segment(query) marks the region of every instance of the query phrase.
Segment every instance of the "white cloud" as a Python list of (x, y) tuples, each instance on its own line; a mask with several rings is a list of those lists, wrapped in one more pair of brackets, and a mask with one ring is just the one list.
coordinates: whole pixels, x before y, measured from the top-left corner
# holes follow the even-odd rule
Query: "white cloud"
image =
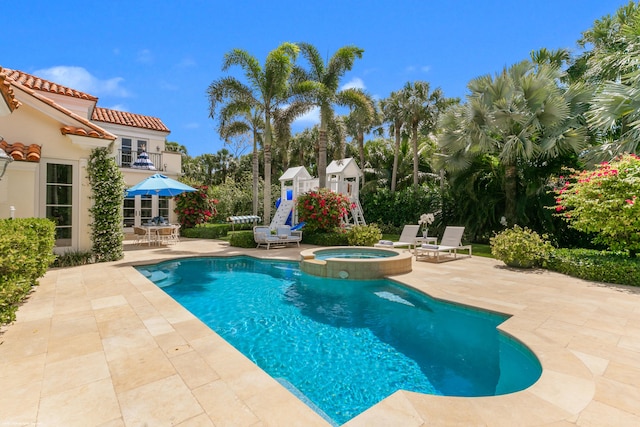
[(55, 66), (53, 67), (34, 71), (33, 74), (37, 76), (56, 83), (79, 91), (88, 93), (95, 96), (108, 95), (123, 97), (129, 96), (128, 91), (120, 85), (125, 80), (121, 77), (115, 77), (110, 79), (102, 80), (94, 76), (83, 67), (73, 66)]
[(188, 68), (195, 67), (197, 64), (195, 60), (190, 57), (186, 57), (176, 64), (176, 68)]
[(108, 107), (112, 110), (120, 111), (124, 112), (128, 112), (128, 108), (123, 104), (117, 104), (110, 107)]
[(356, 77), (342, 86), (341, 90), (350, 89), (354, 88), (364, 90), (365, 86), (363, 80), (359, 78)]
[(419, 72), (423, 73), (427, 73), (431, 70), (431, 66), (427, 65), (419, 66), (410, 65), (412, 66), (408, 66), (405, 68), (405, 72), (410, 73)]
[(164, 80), (161, 80), (159, 83), (160, 88), (164, 90), (171, 91), (175, 91), (179, 90), (179, 86), (173, 83), (170, 83)]
[(315, 107), (305, 114), (301, 116), (294, 121), (294, 124), (310, 124), (312, 125), (320, 123), (320, 109), (317, 107)]
[(152, 63), (154, 58), (150, 50), (148, 49), (144, 49), (140, 51), (139, 50), (137, 57), (137, 61), (141, 63)]

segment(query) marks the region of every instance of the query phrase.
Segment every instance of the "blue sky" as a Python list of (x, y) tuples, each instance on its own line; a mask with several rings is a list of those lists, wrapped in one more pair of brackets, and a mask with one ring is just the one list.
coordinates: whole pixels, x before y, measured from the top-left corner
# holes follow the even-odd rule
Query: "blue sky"
[[(365, 50), (363, 56), (343, 79), (343, 84), (363, 88), (377, 98), (384, 98), (410, 81), (423, 80), (444, 91), (445, 96), (465, 98), (467, 83), (477, 76), (496, 73), (504, 67), (528, 58), (531, 51), (544, 47), (551, 49), (566, 48), (578, 53), (576, 42), (595, 20), (615, 12), (627, 0), (453, 1), (405, 0), (385, 1), (313, 0), (275, 1), (242, 0), (226, 1), (113, 0), (106, 2), (63, 0), (52, 3), (46, 0), (15, 2), (3, 8), (4, 40), (0, 58), (0, 66), (34, 74), (100, 97), (97, 105), (161, 118), (172, 131), (168, 139), (186, 146), (191, 156), (214, 152), (225, 146), (215, 133), (216, 123), (208, 117), (207, 87), (213, 81), (226, 75), (220, 70), (224, 54), (234, 48), (246, 50), (263, 62), (266, 55), (284, 41), (311, 43), (329, 57), (341, 46), (355, 45)], [(297, 122), (294, 131), (313, 125), (317, 118), (312, 115)]]

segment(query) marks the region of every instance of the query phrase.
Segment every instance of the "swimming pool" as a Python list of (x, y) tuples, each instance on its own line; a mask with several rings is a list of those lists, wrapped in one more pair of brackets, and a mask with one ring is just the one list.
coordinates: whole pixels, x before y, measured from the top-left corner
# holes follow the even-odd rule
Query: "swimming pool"
[(540, 364), (530, 351), (516, 341), (498, 332), (495, 327), (505, 320), (506, 316), (439, 301), (389, 280), (329, 280), (300, 273), (297, 262), (262, 261), (247, 257), (227, 258), (196, 258), (138, 267), (141, 272), (235, 347), (334, 425), (342, 424), (399, 389), (446, 396), (489, 396), (522, 390), (535, 382), (541, 374)]

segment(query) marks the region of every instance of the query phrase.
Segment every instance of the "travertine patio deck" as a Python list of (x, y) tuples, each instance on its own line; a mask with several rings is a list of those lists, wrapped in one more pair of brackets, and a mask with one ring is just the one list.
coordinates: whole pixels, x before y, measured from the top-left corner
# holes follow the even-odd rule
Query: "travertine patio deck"
[[(185, 256), (244, 254), (297, 259), (300, 249), (246, 250), (225, 247), (213, 241), (185, 240), (171, 247), (143, 248), (127, 245), (124, 261), (49, 271), (19, 312), (17, 322), (4, 328), (0, 340), (0, 426), (311, 426), (328, 426), (326, 422), (130, 266)], [(527, 390), (505, 396), (476, 398), (449, 398), (399, 391), (349, 422), (347, 426), (425, 426), (429, 425), (492, 426), (538, 425), (569, 426), (640, 426), (640, 288), (599, 285), (544, 271), (512, 271), (493, 260), (476, 257), (439, 264), (415, 261), (413, 272), (396, 278), (433, 296), (514, 315), (501, 328), (524, 342), (540, 357), (544, 369), (541, 379)]]

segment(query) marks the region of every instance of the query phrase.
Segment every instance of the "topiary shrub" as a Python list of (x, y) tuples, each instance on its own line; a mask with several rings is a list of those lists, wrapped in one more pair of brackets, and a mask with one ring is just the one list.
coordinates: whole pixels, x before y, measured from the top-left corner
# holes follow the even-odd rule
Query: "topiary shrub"
[(381, 231), (376, 224), (371, 224), (369, 225), (357, 225), (352, 227), (347, 233), (347, 241), (350, 246), (372, 246), (379, 241), (382, 237)]
[(535, 231), (515, 225), (513, 228), (505, 230), (490, 239), (491, 251), (493, 256), (497, 259), (502, 261), (507, 265), (511, 267), (524, 268), (529, 268), (542, 266), (549, 258), (553, 250), (553, 246), (547, 241), (547, 235), (540, 236)]

